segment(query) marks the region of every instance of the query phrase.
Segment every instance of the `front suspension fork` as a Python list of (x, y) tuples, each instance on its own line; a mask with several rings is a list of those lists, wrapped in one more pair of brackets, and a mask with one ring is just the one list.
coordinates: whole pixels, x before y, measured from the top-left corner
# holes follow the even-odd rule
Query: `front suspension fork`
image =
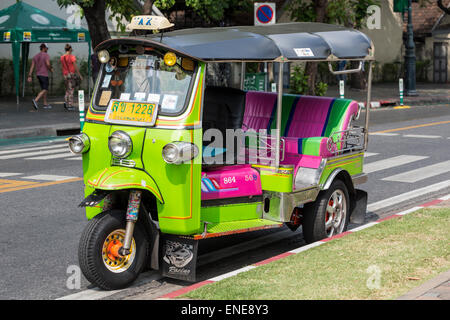
[(136, 190), (131, 190), (129, 196), (128, 205), (126, 215), (126, 224), (125, 237), (123, 245), (119, 250), (118, 253), (123, 256), (129, 255), (132, 242), (133, 234), (136, 222), (137, 222), (138, 216), (141, 200), (142, 195), (142, 191)]

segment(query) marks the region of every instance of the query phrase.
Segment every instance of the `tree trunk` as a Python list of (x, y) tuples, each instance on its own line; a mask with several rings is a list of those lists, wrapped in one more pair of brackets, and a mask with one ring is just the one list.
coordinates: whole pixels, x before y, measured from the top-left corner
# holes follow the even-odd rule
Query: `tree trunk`
[[(318, 62), (307, 62), (305, 68), (305, 74), (308, 75), (308, 95), (315, 95), (316, 80), (317, 76), (318, 68)], [(326, 22), (327, 9), (328, 5), (328, 0), (316, 0), (315, 3), (316, 22), (322, 23)]]
[(145, 15), (151, 15), (152, 13), (153, 0), (146, 0), (143, 6), (142, 14)]
[(85, 17), (87, 21), (90, 35), (92, 40), (92, 44), (93, 48), (102, 42), (111, 38), (106, 22), (106, 7), (105, 0), (96, 0), (91, 7), (81, 5), (82, 10), (83, 9)]

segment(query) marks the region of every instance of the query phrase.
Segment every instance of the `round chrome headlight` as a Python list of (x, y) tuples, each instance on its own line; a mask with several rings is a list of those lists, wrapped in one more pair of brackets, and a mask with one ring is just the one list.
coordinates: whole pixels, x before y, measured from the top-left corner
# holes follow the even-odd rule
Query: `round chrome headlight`
[(109, 137), (108, 146), (110, 151), (113, 155), (114, 156), (120, 158), (125, 158), (129, 156), (131, 154), (132, 150), (132, 141), (129, 135), (126, 133), (122, 131), (116, 131)]
[(106, 50), (101, 50), (103, 51), (98, 52), (98, 58), (101, 63), (104, 64), (108, 62), (109, 62), (110, 59), (110, 55), (108, 51)]
[(197, 156), (199, 152), (198, 147), (194, 144), (186, 142), (173, 142), (164, 146), (162, 151), (162, 155), (165, 162), (171, 164), (180, 164), (189, 161), (193, 159)]
[(75, 154), (79, 154), (84, 153), (88, 151), (90, 146), (90, 141), (88, 136), (84, 133), (74, 136), (69, 139), (69, 148), (71, 152)]

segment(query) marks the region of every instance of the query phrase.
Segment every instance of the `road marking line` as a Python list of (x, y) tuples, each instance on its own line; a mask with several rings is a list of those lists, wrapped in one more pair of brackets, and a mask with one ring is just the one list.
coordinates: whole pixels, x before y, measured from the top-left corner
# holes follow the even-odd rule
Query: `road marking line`
[(445, 181), (441, 182), (431, 185), (405, 193), (389, 198), (367, 205), (367, 211), (375, 211), (409, 200), (423, 195), (441, 190), (445, 188), (450, 187), (450, 179)]
[(410, 138), (424, 138), (435, 139), (442, 138), (442, 136), (430, 135), (421, 135), (412, 134), (408, 135), (403, 135), (403, 137)]
[(220, 281), (227, 278), (234, 276), (240, 273), (248, 271), (252, 269), (256, 268), (256, 266), (251, 265), (229, 272), (224, 274), (216, 277), (210, 278), (209, 281), (214, 281), (212, 282)]
[(405, 130), (418, 128), (431, 126), (445, 124), (449, 124), (450, 122), (450, 121), (442, 121), (438, 122), (435, 122), (418, 125), (415, 125), (406, 127), (391, 129), (373, 132), (368, 134), (379, 133), (385, 133), (399, 131)]
[(404, 215), (417, 211), (421, 209), (423, 209), (423, 207), (422, 207), (416, 206), (418, 207), (414, 207), (403, 211), (395, 214), (398, 215), (400, 215), (398, 216)]
[(30, 181), (26, 181), (12, 180), (0, 179), (0, 189), (7, 189), (21, 186), (28, 185), (32, 185), (38, 183), (36, 182)]
[(82, 160), (82, 157), (80, 156), (76, 156), (78, 157), (74, 157), (63, 159), (66, 160)]
[(381, 132), (377, 132), (375, 133), (369, 133), (369, 135), (374, 136), (397, 136), (400, 134), (398, 133), (389, 133)]
[(401, 155), (394, 157), (385, 159), (369, 163), (364, 165), (364, 170), (362, 170), (366, 173), (370, 173), (399, 166), (403, 165), (428, 158), (428, 156)]
[(373, 226), (379, 223), (379, 222), (374, 221), (376, 222), (371, 222), (366, 224), (359, 227), (354, 228), (349, 230), (349, 231), (353, 232), (357, 232), (368, 228)]
[(364, 155), (365, 158), (376, 155), (380, 154), (378, 153), (365, 152)]
[(45, 150), (59, 148), (63, 147), (65, 145), (67, 146), (67, 142), (66, 142), (63, 144), (57, 144), (49, 146), (34, 147), (17, 149), (12, 149), (0, 151), (0, 155), (10, 154), (14, 153), (23, 152), (33, 151), (40, 150)]
[(23, 179), (39, 180), (54, 181), (59, 181), (77, 178), (79, 177), (68, 176), (52, 175), (43, 174), (39, 174), (41, 175), (36, 175), (23, 177)]
[(413, 183), (425, 179), (449, 172), (450, 172), (450, 160), (442, 162), (409, 171), (394, 175), (381, 179), (385, 181), (393, 181), (398, 182)]
[(450, 193), (449, 195), (441, 197), (440, 200), (444, 201), (449, 200), (450, 200)]
[(22, 190), (34, 188), (50, 186), (55, 185), (80, 181), (83, 181), (83, 178), (72, 178), (74, 179), (70, 179), (59, 181), (55, 181), (40, 183), (34, 182), (30, 182), (31, 185), (27, 185), (23, 186), (10, 188), (6, 189), (0, 190), (0, 193), (4, 193)]
[(324, 242), (316, 241), (318, 242), (311, 243), (307, 245), (303, 246), (293, 250), (288, 251), (295, 254), (296, 254), (307, 250), (311, 248), (316, 247), (320, 245), (324, 244)]
[(0, 178), (4, 177), (8, 177), (22, 175), (22, 173), (12, 173), (0, 172)]
[(28, 158), (25, 158), (25, 160), (46, 160), (53, 159), (64, 158), (73, 157), (74, 155), (68, 151), (66, 152), (61, 154), (57, 154), (41, 156)]
[(29, 152), (16, 154), (0, 156), (0, 160), (4, 160), (18, 158), (22, 158), (34, 156), (59, 153), (66, 151), (67, 151), (67, 147), (65, 147), (63, 148), (50, 150), (44, 151)]

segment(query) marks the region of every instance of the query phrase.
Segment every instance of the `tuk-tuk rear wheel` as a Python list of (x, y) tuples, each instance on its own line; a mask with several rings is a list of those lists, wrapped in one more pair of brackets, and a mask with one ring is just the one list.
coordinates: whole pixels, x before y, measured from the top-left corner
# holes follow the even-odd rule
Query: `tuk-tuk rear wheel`
[(125, 216), (125, 211), (119, 210), (111, 210), (102, 213), (89, 221), (82, 234), (79, 245), (79, 251), (78, 251), (80, 267), (85, 277), (93, 284), (103, 289), (108, 290), (120, 289), (129, 286), (138, 276), (145, 266), (148, 255), (149, 245), (149, 241), (141, 225), (138, 222), (134, 230), (130, 255), (123, 257), (118, 254), (118, 250), (123, 240), (126, 225)]
[(329, 189), (320, 192), (315, 202), (305, 205), (302, 227), (304, 238), (307, 243), (318, 241), (341, 233), (347, 230), (350, 214), (350, 202), (348, 190), (344, 182), (340, 179), (333, 181)]

